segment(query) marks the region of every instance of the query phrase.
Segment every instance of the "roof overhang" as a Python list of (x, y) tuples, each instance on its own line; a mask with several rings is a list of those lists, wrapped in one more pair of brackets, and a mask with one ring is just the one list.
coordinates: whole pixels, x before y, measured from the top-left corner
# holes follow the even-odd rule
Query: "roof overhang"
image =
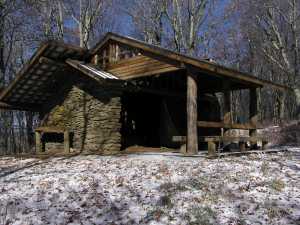
[[(22, 109), (26, 110), (29, 108), (39, 107), (44, 104), (53, 93), (56, 91), (48, 87), (48, 85), (54, 82), (58, 75), (63, 72), (67, 65), (64, 62), (67, 58), (78, 59), (82, 60), (88, 56), (88, 51), (84, 49), (74, 46), (55, 41), (48, 41), (41, 46), (29, 61), (17, 75), (16, 77), (10, 85), (0, 93), (0, 101), (4, 102), (5, 104), (17, 106)], [(24, 107), (29, 106), (31, 107)]]
[(64, 79), (64, 72), (70, 72), (75, 70), (100, 83), (117, 84), (124, 82), (121, 78), (107, 71), (104, 71), (94, 65), (87, 63), (89, 59), (110, 42), (116, 42), (139, 50), (144, 55), (172, 64), (176, 70), (180, 69), (191, 69), (197, 71), (204, 81), (208, 79), (215, 85), (214, 79), (232, 81), (236, 84), (242, 84), (242, 86), (236, 86), (236, 89), (241, 88), (270, 86), (277, 89), (284, 90), (289, 90), (288, 87), (257, 78), (248, 74), (237, 71), (205, 60), (201, 60), (174, 52), (157, 46), (150, 45), (140, 41), (130, 38), (111, 33), (108, 33), (101, 42), (89, 51), (85, 49), (55, 41), (49, 41), (43, 44), (18, 74), (12, 83), (0, 93), (0, 108), (5, 109), (11, 109), (39, 111), (41, 107), (49, 101), (49, 98), (57, 94), (57, 88), (55, 84)]
[(133, 48), (139, 49), (143, 54), (148, 55), (155, 57), (165, 58), (165, 59), (174, 61), (182, 67), (189, 67), (191, 66), (203, 73), (208, 74), (212, 76), (220, 77), (238, 82), (241, 82), (249, 85), (250, 86), (256, 86), (258, 87), (269, 86), (283, 91), (291, 89), (289, 87), (271, 82), (263, 79), (258, 78), (250, 74), (241, 72), (237, 70), (233, 69), (211, 62), (207, 60), (201, 60), (185, 55), (174, 52), (164, 48), (153, 45), (128, 37), (123, 36), (113, 33), (107, 33), (105, 37), (91, 50), (91, 55), (95, 54), (104, 47), (107, 43), (111, 42), (115, 42), (120, 43), (124, 45), (130, 46)]

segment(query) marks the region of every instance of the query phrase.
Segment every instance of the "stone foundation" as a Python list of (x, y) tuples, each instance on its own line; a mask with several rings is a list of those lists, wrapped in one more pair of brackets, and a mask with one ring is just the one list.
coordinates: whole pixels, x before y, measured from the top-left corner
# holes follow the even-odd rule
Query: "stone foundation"
[[(110, 90), (105, 90), (101, 87), (92, 88), (93, 90), (91, 94), (75, 85), (73, 85), (65, 94), (62, 101), (58, 104), (53, 104), (54, 106), (47, 110), (47, 113), (43, 114), (46, 118), (41, 126), (56, 126), (70, 129), (73, 134), (73, 143), (71, 147), (74, 151), (109, 152), (119, 151), (121, 147), (121, 136), (120, 131), (121, 127), (120, 120), (121, 106), (120, 97), (115, 93)], [(63, 143), (48, 143), (46, 146), (46, 151), (54, 149), (63, 149)]]

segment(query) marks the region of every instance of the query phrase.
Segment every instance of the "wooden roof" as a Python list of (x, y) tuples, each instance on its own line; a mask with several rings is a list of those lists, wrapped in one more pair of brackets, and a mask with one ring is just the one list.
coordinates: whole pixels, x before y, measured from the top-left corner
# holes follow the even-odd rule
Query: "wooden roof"
[(69, 58), (76, 59), (83, 59), (88, 53), (88, 51), (78, 47), (55, 41), (49, 41), (41, 45), (41, 46), (29, 61), (17, 75), (11, 84), (0, 93), (0, 100), (11, 105), (18, 103), (18, 105), (28, 105), (38, 107), (47, 101), (47, 98), (53, 94), (53, 91), (46, 88), (49, 83), (55, 82), (54, 74), (64, 69), (65, 66), (64, 61)]
[(208, 74), (214, 76), (231, 79), (232, 80), (241, 81), (251, 86), (258, 86), (262, 87), (265, 86), (269, 86), (277, 89), (284, 90), (288, 89), (288, 87), (265, 80), (256, 77), (250, 74), (244, 73), (234, 69), (223, 66), (207, 60), (203, 60), (185, 55), (177, 53), (161, 47), (153, 45), (128, 37), (123, 36), (110, 32), (90, 51), (90, 55), (93, 55), (100, 51), (106, 44), (112, 41), (138, 49), (145, 55), (150, 55), (155, 58), (164, 58), (170, 61), (170, 60), (182, 67), (188, 66), (192, 66), (203, 72), (204, 74)]
[[(109, 43), (114, 42), (136, 49), (144, 55), (151, 58), (149, 60), (159, 68), (168, 71), (174, 71), (178, 69), (184, 69), (188, 67), (192, 67), (200, 71), (199, 76), (203, 77), (203, 81), (215, 86), (217, 86), (217, 78), (219, 83), (220, 78), (235, 81), (244, 85), (244, 87), (262, 87), (267, 85), (282, 90), (287, 89), (287, 87), (263, 80), (248, 74), (237, 71), (205, 60), (201, 60), (174, 52), (157, 46), (152, 45), (127, 37), (122, 36), (112, 33), (108, 33), (94, 48), (89, 51), (82, 48), (66, 44), (56, 41), (49, 41), (41, 45), (41, 46), (29, 61), (17, 75), (14, 81), (6, 88), (0, 92), (0, 108), (32, 110), (38, 111), (43, 104), (47, 103), (48, 99), (56, 94), (55, 82), (63, 80), (63, 72), (71, 68), (78, 70), (83, 74), (99, 82), (108, 78), (107, 80), (114, 80), (114, 83), (136, 78), (135, 76), (131, 75), (119, 68), (110, 68), (106, 71), (102, 71), (88, 63), (92, 57)], [(148, 73), (143, 72), (138, 76), (149, 76), (153, 75), (153, 71), (148, 71)], [(111, 79), (108, 77), (114, 77), (114, 74), (116, 79)], [(139, 68), (141, 71), (141, 64)]]

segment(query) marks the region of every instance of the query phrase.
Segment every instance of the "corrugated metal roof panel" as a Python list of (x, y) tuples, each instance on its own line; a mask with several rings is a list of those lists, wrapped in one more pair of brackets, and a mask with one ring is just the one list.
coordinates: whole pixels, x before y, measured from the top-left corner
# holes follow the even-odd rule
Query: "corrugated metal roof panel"
[(119, 79), (119, 78), (110, 73), (104, 71), (97, 68), (93, 67), (90, 65), (85, 64), (81, 63), (79, 63), (82, 67), (99, 76), (103, 78), (104, 79)]

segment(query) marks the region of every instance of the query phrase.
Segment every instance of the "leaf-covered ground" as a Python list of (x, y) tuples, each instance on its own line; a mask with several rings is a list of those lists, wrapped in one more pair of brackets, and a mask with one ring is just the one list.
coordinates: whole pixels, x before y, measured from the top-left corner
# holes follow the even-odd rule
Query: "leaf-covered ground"
[(300, 149), (290, 149), (288, 153), (264, 154), (253, 154), (245, 156), (209, 160), (201, 157), (180, 157), (167, 153), (154, 154), (146, 153), (138, 155), (116, 156), (79, 156), (68, 158), (54, 158), (46, 160), (28, 159), (0, 158), (0, 224), (28, 225), (49, 224), (174, 224), (182, 225), (187, 224), (285, 224), (300, 224)]

